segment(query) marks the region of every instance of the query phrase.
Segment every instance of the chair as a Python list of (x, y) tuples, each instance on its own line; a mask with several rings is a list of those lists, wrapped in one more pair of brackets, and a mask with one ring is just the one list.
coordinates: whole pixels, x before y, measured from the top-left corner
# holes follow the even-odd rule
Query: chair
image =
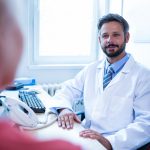
[(79, 117), (81, 121), (85, 118), (84, 109), (84, 107), (83, 98), (79, 98), (75, 100), (73, 105), (73, 109), (78, 117)]
[(150, 150), (150, 143), (147, 143), (147, 144), (143, 146), (136, 150)]
[(81, 122), (85, 117), (85, 115), (84, 111), (80, 111), (76, 112), (76, 115), (80, 118)]

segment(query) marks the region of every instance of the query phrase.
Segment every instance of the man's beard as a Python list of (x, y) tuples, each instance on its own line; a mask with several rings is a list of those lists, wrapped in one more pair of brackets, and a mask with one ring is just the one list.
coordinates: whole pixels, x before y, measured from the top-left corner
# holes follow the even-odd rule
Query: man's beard
[(120, 48), (119, 50), (114, 53), (109, 53), (107, 52), (107, 48), (110, 46), (114, 46), (119, 47), (118, 45), (110, 44), (108, 46), (102, 47), (101, 47), (103, 51), (106, 55), (108, 57), (116, 57), (120, 55), (125, 49), (126, 45), (126, 42), (124, 42)]

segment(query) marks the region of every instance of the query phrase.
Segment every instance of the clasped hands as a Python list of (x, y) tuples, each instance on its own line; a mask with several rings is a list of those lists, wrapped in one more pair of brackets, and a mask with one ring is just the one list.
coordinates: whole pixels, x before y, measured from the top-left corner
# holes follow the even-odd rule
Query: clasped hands
[[(72, 129), (74, 124), (74, 122), (81, 123), (80, 119), (78, 117), (75, 113), (68, 109), (64, 109), (60, 110), (60, 112), (58, 118), (58, 126), (63, 128), (64, 129)], [(86, 138), (94, 139), (101, 143), (107, 150), (112, 150), (112, 147), (109, 141), (99, 133), (93, 130), (89, 129), (86, 129), (82, 131), (79, 134), (81, 137)]]

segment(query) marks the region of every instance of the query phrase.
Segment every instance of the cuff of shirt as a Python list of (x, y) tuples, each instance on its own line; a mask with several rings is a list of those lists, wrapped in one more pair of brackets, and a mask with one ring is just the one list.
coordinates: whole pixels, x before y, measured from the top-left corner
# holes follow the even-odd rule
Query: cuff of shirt
[[(54, 107), (50, 108), (50, 111), (55, 114), (58, 115), (59, 115), (59, 109), (63, 109), (63, 108), (57, 107)], [(67, 109), (73, 112), (74, 111), (68, 108)], [(65, 109), (66, 108), (64, 108), (64, 109)]]
[(112, 147), (112, 150), (116, 149), (115, 148), (114, 145), (115, 147), (115, 140), (113, 135), (111, 135), (106, 137), (105, 137), (110, 143)]
[(59, 113), (58, 114), (57, 108), (53, 107), (54, 108), (50, 108), (50, 111), (55, 114), (58, 115)]

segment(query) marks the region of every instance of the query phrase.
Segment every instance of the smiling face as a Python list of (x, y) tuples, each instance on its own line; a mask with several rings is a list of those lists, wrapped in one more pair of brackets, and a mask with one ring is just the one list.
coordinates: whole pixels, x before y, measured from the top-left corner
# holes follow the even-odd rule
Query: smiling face
[(112, 59), (116, 61), (122, 58), (125, 54), (125, 48), (127, 41), (128, 43), (129, 37), (129, 33), (128, 33), (125, 35), (123, 31), (123, 28), (121, 24), (115, 21), (111, 21), (113, 22), (104, 23), (101, 28), (100, 30), (99, 41), (101, 45), (101, 47), (103, 51), (106, 55), (109, 61), (110, 60)]

